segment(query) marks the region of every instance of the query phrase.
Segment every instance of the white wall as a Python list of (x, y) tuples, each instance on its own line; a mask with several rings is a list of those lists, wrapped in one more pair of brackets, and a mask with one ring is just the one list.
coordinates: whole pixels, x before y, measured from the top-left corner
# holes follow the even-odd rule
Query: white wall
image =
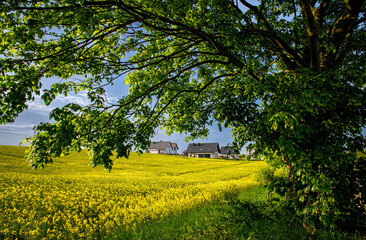
[(148, 153), (158, 154), (160, 152), (158, 150), (154, 149), (150, 149), (149, 148)]
[(161, 152), (167, 154), (172, 154), (172, 150), (173, 152), (171, 145), (169, 144), (166, 148), (164, 152)]
[(198, 155), (205, 154), (209, 154), (210, 156), (210, 158), (217, 158), (218, 156), (218, 152), (214, 152), (216, 153), (189, 153), (188, 156), (190, 157), (194, 157), (198, 158), (200, 156)]

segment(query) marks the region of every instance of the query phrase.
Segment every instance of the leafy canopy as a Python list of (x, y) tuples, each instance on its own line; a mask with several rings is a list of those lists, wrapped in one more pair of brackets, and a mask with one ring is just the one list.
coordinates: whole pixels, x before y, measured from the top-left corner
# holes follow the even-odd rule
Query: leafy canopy
[[(298, 196), (295, 206), (314, 226), (319, 219), (323, 223), (328, 223), (360, 210), (364, 199), (355, 200), (354, 195), (363, 190), (359, 168), (363, 158), (357, 158), (356, 153), (366, 146), (361, 131), (366, 124), (365, 59), (366, 40), (365, 31), (365, 1), (358, 0), (336, 1), (323, 0), (263, 1), (253, 2), (241, 0), (176, 0), (162, 1), (126, 0), (67, 0), (55, 1), (43, 0), (39, 1), (11, 1), (1, 3), (0, 34), (1, 73), (0, 80), (0, 119), (2, 123), (12, 122), (35, 96), (40, 95), (47, 106), (60, 94), (86, 91), (91, 104), (87, 106), (71, 103), (53, 110), (49, 116), (55, 123), (42, 123), (35, 128), (35, 135), (29, 139), (31, 144), (28, 157), (33, 167), (42, 167), (63, 153), (84, 148), (89, 151), (92, 166), (101, 165), (110, 170), (112, 166), (112, 151), (116, 150), (118, 156), (127, 156), (131, 150), (142, 150), (148, 145), (156, 127), (164, 127), (168, 133), (177, 132), (190, 133), (191, 138), (208, 135), (208, 126), (217, 122), (233, 129), (234, 143), (238, 148), (250, 142), (256, 151), (272, 158), (275, 164), (289, 167), (289, 186)], [(105, 96), (105, 87), (124, 78), (130, 93), (111, 104)], [(63, 80), (46, 89), (42, 89), (42, 79), (56, 77)], [(83, 80), (73, 81), (75, 76)]]

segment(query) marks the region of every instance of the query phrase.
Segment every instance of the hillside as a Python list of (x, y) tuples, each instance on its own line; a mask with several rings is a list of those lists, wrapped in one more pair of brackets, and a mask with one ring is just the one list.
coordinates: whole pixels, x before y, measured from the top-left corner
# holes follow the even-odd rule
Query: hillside
[(90, 239), (99, 237), (111, 232), (117, 228), (132, 229), (138, 224), (149, 220), (163, 218), (174, 212), (180, 212), (225, 196), (234, 194), (244, 189), (257, 184), (254, 178), (255, 172), (266, 164), (262, 162), (251, 162), (217, 159), (200, 159), (175, 156), (147, 154), (139, 155), (132, 153), (130, 159), (116, 159), (113, 168), (110, 173), (101, 168), (92, 168), (88, 166), (88, 158), (86, 152), (74, 153), (58, 159), (44, 169), (35, 170), (30, 168), (24, 157), (26, 147), (0, 146), (0, 188), (3, 193), (0, 197), (0, 204), (4, 212), (0, 217), (0, 238), (25, 238), (40, 239), (45, 236), (49, 239), (55, 239), (59, 237), (66, 239), (79, 238)]

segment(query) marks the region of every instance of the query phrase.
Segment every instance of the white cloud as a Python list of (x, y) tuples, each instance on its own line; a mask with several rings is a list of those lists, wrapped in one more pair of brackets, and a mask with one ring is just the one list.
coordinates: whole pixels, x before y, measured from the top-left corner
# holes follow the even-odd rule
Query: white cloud
[[(61, 94), (57, 96), (55, 100), (48, 106), (46, 106), (40, 96), (35, 96), (33, 101), (27, 102), (28, 108), (24, 111), (16, 118), (14, 123), (9, 123), (5, 125), (0, 125), (0, 144), (6, 144), (17, 145), (25, 135), (33, 135), (33, 127), (37, 125), (42, 122), (50, 122), (49, 117), (50, 112), (57, 107), (62, 107), (69, 103), (75, 103), (81, 106), (86, 106), (90, 104), (90, 102), (87, 96), (87, 91), (81, 91), (76, 94), (72, 92), (65, 96)], [(109, 104), (115, 104), (119, 99), (116, 95), (127, 93), (126, 89), (122, 86), (118, 85), (114, 86), (115, 92), (111, 89), (107, 89), (106, 97)], [(48, 79), (43, 79), (44, 87), (49, 88), (53, 82), (58, 82), (61, 80), (54, 78)], [(42, 91), (40, 95), (44, 94)]]
[(50, 112), (53, 108), (50, 106), (46, 106), (43, 102), (43, 100), (39, 97), (41, 96), (36, 96), (34, 101), (28, 102), (28, 109), (25, 111), (30, 112), (34, 112), (38, 114), (45, 115), (49, 115)]
[(33, 132), (33, 126), (34, 128), (35, 124), (30, 124), (14, 123), (10, 123), (5, 125), (0, 125), (0, 132), (6, 133), (23, 134), (32, 134)]
[(87, 91), (82, 91), (76, 94), (70, 94), (66, 96), (62, 95), (57, 96), (55, 100), (52, 102), (51, 106), (53, 105), (59, 107), (60, 105), (62, 106), (69, 103), (73, 103), (77, 104), (81, 106), (86, 106), (90, 104), (90, 102), (88, 98), (87, 97)]
[[(25, 111), (31, 112), (35, 112), (38, 114), (46, 115), (48, 116), (51, 111), (55, 108), (58, 107), (62, 107), (67, 104), (72, 103), (78, 104), (79, 105), (83, 107), (88, 105), (91, 103), (87, 96), (87, 91), (82, 91), (76, 94), (72, 93), (66, 96), (62, 95), (58, 95), (54, 101), (48, 106), (46, 106), (40, 96), (35, 96), (35, 100), (27, 103), (29, 108)], [(106, 97), (109, 103), (114, 104), (119, 100), (114, 94), (108, 93), (107, 92)], [(41, 94), (42, 96), (42, 91)]]
[[(15, 122), (4, 125), (0, 125), (0, 144), (10, 144), (17, 145), (25, 135), (33, 135), (33, 127), (37, 125), (41, 122), (49, 122), (48, 115), (54, 108), (63, 106), (69, 103), (75, 103), (84, 106), (89, 105), (90, 101), (87, 97), (87, 91), (82, 91), (77, 94), (71, 93), (67, 96), (61, 95), (57, 96), (55, 100), (48, 106), (45, 106), (40, 96), (36, 96), (34, 101), (28, 103), (28, 109), (19, 115)], [(216, 125), (209, 127), (210, 131), (208, 138), (196, 140), (202, 142), (218, 142), (220, 146), (228, 144), (232, 141), (231, 131), (228, 129), (224, 129), (223, 132), (219, 132)], [(179, 152), (183, 152), (189, 144), (183, 140), (188, 135), (176, 133), (169, 136), (164, 134), (165, 131), (157, 130), (156, 135), (151, 139), (157, 141), (164, 140), (178, 143), (179, 148)], [(108, 103), (114, 104), (120, 99), (116, 96), (121, 93), (108, 91), (106, 95)]]
[(106, 99), (108, 103), (112, 104), (116, 104), (119, 99), (118, 97), (111, 93), (107, 94), (107, 99)]
[[(55, 108), (58, 107), (62, 107), (67, 104), (70, 103), (75, 103), (81, 106), (86, 106), (91, 103), (87, 97), (87, 93), (86, 91), (82, 91), (77, 94), (69, 94), (68, 96), (60, 95), (56, 97), (56, 98), (50, 105), (46, 106), (40, 96), (35, 96), (35, 97), (34, 101), (31, 101), (27, 102), (28, 106), (28, 108), (26, 112), (35, 114), (40, 115), (48, 116), (51, 111)], [(42, 91), (41, 94), (42, 96)]]

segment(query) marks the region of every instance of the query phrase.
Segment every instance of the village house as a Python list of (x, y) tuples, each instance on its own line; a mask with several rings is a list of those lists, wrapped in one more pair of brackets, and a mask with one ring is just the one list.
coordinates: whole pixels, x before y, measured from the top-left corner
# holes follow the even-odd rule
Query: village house
[(207, 158), (217, 158), (220, 151), (219, 144), (217, 143), (190, 143), (188, 146), (186, 151), (185, 151), (188, 157)]
[(157, 141), (152, 141), (150, 145), (146, 151), (147, 153), (160, 154), (177, 154), (177, 150), (179, 149), (177, 143), (172, 143), (169, 141), (161, 141), (155, 142)]
[(221, 147), (220, 154), (220, 156), (228, 158), (238, 158), (238, 154), (235, 151), (232, 146), (224, 146), (226, 147)]
[(172, 154), (177, 155), (178, 153), (179, 148), (178, 147), (177, 143), (171, 143), (172, 149)]

